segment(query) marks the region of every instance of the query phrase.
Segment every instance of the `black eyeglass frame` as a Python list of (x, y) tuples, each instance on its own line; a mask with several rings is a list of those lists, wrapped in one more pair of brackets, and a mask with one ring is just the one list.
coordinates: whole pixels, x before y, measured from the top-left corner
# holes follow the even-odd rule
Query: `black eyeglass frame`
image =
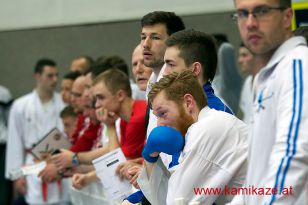
[(258, 6), (260, 7), (256, 7), (251, 11), (243, 10), (239, 10), (232, 14), (231, 15), (232, 20), (237, 23), (239, 20), (240, 19), (247, 19), (249, 16), (249, 14), (252, 14), (254, 18), (258, 19), (258, 17), (263, 16), (267, 14), (272, 10), (278, 10), (282, 11), (286, 9), (286, 7), (280, 7), (282, 6), (277, 7), (265, 6)]

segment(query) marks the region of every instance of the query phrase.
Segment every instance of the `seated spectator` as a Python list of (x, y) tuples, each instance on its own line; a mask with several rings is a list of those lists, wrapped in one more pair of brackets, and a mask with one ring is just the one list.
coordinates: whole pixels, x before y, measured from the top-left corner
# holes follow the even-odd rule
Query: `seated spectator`
[(92, 66), (94, 62), (92, 58), (88, 56), (81, 56), (72, 60), (71, 66), (70, 67), (70, 71), (77, 72), (84, 74), (88, 72), (91, 66)]
[[(198, 195), (193, 192), (194, 188), (217, 188), (222, 190), (226, 187), (231, 188), (240, 188), (244, 182), (246, 172), (247, 160), (247, 137), (248, 131), (245, 124), (232, 115), (211, 109), (207, 105), (207, 100), (195, 75), (192, 71), (186, 70), (179, 74), (175, 73), (166, 76), (153, 86), (148, 96), (150, 105), (158, 119), (158, 126), (168, 126), (176, 129), (185, 136), (185, 144), (183, 149), (178, 143), (184, 143), (183, 136), (179, 135), (168, 135), (156, 133), (156, 129), (161, 130), (160, 127), (155, 128), (150, 135), (145, 146), (143, 153), (145, 160), (145, 166), (138, 180), (138, 184), (146, 197), (152, 204), (174, 204), (174, 198), (184, 197), (187, 202), (192, 201), (198, 201), (202, 204), (223, 204), (231, 200), (234, 196), (221, 194)], [(170, 154), (174, 153), (182, 149), (179, 165), (175, 166), (173, 173), (170, 173), (163, 164), (159, 156), (161, 152)]]
[[(122, 72), (116, 69), (111, 69), (104, 72), (95, 79), (93, 85), (93, 90), (96, 100), (96, 108), (98, 119), (106, 124), (109, 141), (107, 145), (88, 153), (78, 153), (78, 159), (80, 164), (89, 164), (96, 158), (106, 153), (119, 147), (121, 147), (124, 154), (127, 159), (141, 158), (141, 152), (143, 148), (145, 140), (145, 122), (146, 102), (141, 100), (133, 100), (131, 97), (131, 91), (128, 77)], [(73, 182), (76, 188), (81, 188), (94, 180), (90, 180), (95, 178), (95, 173), (89, 173), (86, 175), (75, 175), (73, 178)], [(120, 127), (121, 136), (118, 137), (116, 130), (115, 123), (118, 115), (121, 118)]]
[(71, 138), (75, 129), (76, 129), (77, 123), (77, 114), (74, 110), (72, 106), (67, 106), (61, 111), (60, 116), (62, 120), (64, 128), (64, 132), (72, 141), (72, 138)]
[[(144, 65), (142, 52), (142, 48), (139, 44), (134, 50), (132, 56), (132, 72), (135, 79), (136, 83), (141, 91), (144, 91), (144, 95), (146, 94), (145, 93), (148, 81), (152, 73), (152, 69)], [(131, 160), (125, 161), (127, 162), (122, 163), (117, 167), (116, 171), (120, 178), (126, 178), (129, 180), (131, 179), (131, 175), (127, 171), (134, 166), (141, 166), (143, 162), (143, 158), (136, 158), (138, 159)], [(148, 111), (147, 114), (148, 116)]]
[(61, 82), (61, 95), (63, 102), (69, 105), (71, 104), (71, 92), (73, 84), (73, 83), (76, 79), (76, 78), (80, 76), (80, 73), (78, 72), (70, 72), (66, 74), (65, 74)]
[[(129, 75), (129, 71), (128, 66), (123, 58), (120, 57), (115, 55), (115, 56), (102, 57), (101, 59), (98, 59), (94, 66), (93, 66), (91, 70), (92, 72), (92, 77), (93, 79), (99, 75), (101, 73), (107, 70), (112, 68), (115, 69), (115, 68), (120, 70), (126, 74), (128, 77)], [(144, 100), (145, 98), (144, 92), (139, 89), (137, 85), (133, 82), (131, 82), (132, 96), (133, 99), (139, 99)]]

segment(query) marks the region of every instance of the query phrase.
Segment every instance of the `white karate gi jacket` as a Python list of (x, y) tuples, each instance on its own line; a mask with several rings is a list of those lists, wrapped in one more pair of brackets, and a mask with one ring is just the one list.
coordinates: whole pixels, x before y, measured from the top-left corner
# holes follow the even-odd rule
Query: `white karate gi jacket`
[[(34, 159), (33, 155), (25, 151), (30, 149), (52, 129), (52, 128), (57, 127), (61, 130), (63, 130), (62, 122), (59, 115), (64, 106), (61, 97), (58, 93), (54, 93), (53, 97), (45, 109), (43, 106), (35, 89), (33, 92), (19, 98), (13, 103), (9, 117), (8, 136), (6, 159), (6, 177), (9, 178), (11, 173), (19, 169), (24, 165), (29, 165), (34, 163)], [(57, 183), (49, 183), (48, 186), (47, 202), (44, 202), (43, 198), (41, 185), (42, 183), (41, 179), (36, 176), (31, 175), (26, 177), (27, 185), (26, 201), (30, 204), (43, 204), (63, 202), (68, 200), (68, 193), (67, 195), (68, 185), (66, 181), (62, 179), (62, 192), (61, 194)]]
[(192, 201), (198, 201), (202, 204), (224, 204), (232, 199), (235, 195), (230, 195), (215, 194), (207, 195), (203, 194), (199, 195), (194, 193), (194, 188), (210, 188), (223, 190), (227, 188), (241, 187), (245, 179), (247, 163), (247, 152), (248, 146), (247, 139), (248, 131), (246, 125), (235, 117), (227, 113), (206, 107), (199, 112), (198, 121), (189, 128), (185, 137), (185, 145), (180, 158), (179, 164), (172, 174), (167, 170), (160, 159), (154, 166), (150, 179), (148, 179), (147, 174), (144, 168), (138, 180), (139, 185), (145, 196), (150, 201), (152, 205), (174, 205), (174, 199), (183, 197), (187, 202)]

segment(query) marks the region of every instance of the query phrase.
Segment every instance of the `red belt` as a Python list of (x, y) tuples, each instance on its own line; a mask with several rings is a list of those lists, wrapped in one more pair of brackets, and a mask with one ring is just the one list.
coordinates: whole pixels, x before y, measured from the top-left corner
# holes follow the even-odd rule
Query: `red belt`
[[(42, 183), (42, 194), (44, 202), (47, 202), (48, 190), (48, 183), (44, 181)], [(61, 179), (57, 181), (57, 184), (60, 192), (60, 196), (62, 199), (62, 179)]]

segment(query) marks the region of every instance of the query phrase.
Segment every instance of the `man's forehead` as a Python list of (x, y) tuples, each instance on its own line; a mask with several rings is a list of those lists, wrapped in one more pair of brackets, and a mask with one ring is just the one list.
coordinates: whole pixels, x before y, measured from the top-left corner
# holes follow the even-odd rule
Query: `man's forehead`
[(139, 50), (133, 53), (132, 57), (132, 61), (133, 63), (139, 61), (143, 59), (142, 50), (141, 48), (139, 52)]
[(106, 86), (103, 82), (100, 82), (98, 83), (93, 86), (92, 85), (92, 90), (96, 93), (100, 93), (104, 92), (104, 93), (109, 91)]
[(159, 23), (160, 24), (149, 25), (143, 26), (142, 29), (141, 34), (162, 34), (160, 35), (166, 34), (167, 36), (167, 29), (165, 24)]
[(172, 47), (167, 47), (165, 53), (165, 57), (166, 55), (169, 56), (175, 56), (179, 57), (180, 50), (179, 50), (178, 46), (170, 46)]
[(92, 86), (92, 89), (96, 91), (101, 89), (102, 85), (102, 83), (100, 82), (97, 83)]
[(70, 79), (64, 79), (61, 81), (61, 85), (68, 85), (72, 86), (74, 81)]
[(152, 106), (154, 110), (158, 108), (163, 106), (164, 105), (168, 104), (168, 99), (167, 101), (166, 95), (164, 91), (160, 91), (154, 98), (152, 104)]
[(87, 86), (91, 86), (92, 85), (92, 81), (91, 74), (90, 73), (86, 75), (85, 78), (85, 83)]
[(44, 66), (42, 70), (42, 74), (48, 73), (52, 73), (57, 72), (57, 68), (53, 66), (49, 66), (48, 65)]
[(244, 7), (254, 7), (262, 5), (274, 5), (279, 4), (279, 1), (277, 0), (235, 0), (235, 7), (238, 9)]

